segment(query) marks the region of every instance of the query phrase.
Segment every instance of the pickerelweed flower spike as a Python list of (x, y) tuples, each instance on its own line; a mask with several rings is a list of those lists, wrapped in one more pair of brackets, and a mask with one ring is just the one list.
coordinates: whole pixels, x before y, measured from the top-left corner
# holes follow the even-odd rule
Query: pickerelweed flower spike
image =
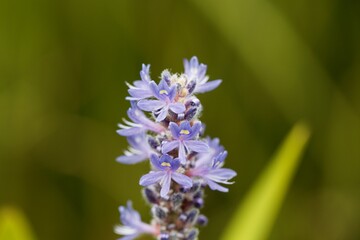
[(196, 240), (199, 233), (197, 226), (205, 226), (209, 220), (203, 215), (199, 214), (200, 210), (204, 205), (204, 191), (207, 186), (211, 189), (227, 193), (228, 189), (219, 184), (231, 184), (230, 180), (236, 176), (236, 171), (223, 167), (227, 152), (219, 143), (219, 139), (203, 138), (205, 126), (199, 119), (202, 109), (200, 101), (194, 94), (213, 90), (220, 85), (221, 80), (208, 81), (207, 66), (199, 62), (195, 56), (188, 60), (184, 59), (185, 72), (181, 74), (173, 74), (166, 70), (161, 73), (161, 79), (158, 84), (152, 80), (149, 73), (150, 65), (143, 64), (140, 74), (141, 80), (135, 81), (132, 85), (128, 84), (130, 96), (125, 98), (132, 104), (127, 113), (131, 121), (124, 120), (124, 124), (119, 124), (118, 134), (127, 137), (130, 146), (116, 161), (125, 164), (133, 164), (150, 159), (151, 170), (140, 178), (139, 184), (144, 187), (143, 196), (151, 207), (152, 219), (151, 224), (142, 223), (139, 213), (132, 209), (131, 202), (125, 207), (120, 207), (122, 225), (115, 227), (115, 233), (125, 236), (121, 240), (132, 240), (143, 234), (149, 234), (160, 240), (178, 239), (183, 240)]

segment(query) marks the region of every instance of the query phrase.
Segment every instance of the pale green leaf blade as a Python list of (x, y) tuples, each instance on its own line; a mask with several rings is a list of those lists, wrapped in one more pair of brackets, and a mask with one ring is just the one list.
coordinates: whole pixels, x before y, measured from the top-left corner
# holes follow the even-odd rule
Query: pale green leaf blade
[(0, 240), (36, 240), (36, 239), (26, 218), (22, 212), (16, 208), (10, 207), (3, 207), (0, 211)]
[(236, 212), (225, 233), (222, 240), (262, 240), (267, 238), (276, 218), (277, 214), (286, 194), (302, 154), (310, 135), (309, 129), (300, 122), (292, 130), (284, 141), (266, 169), (265, 169)]

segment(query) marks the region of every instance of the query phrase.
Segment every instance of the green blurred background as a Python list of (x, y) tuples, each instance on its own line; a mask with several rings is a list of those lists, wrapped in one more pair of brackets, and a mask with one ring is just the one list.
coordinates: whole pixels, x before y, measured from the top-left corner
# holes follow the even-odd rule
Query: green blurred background
[(355, 0), (284, 1), (236, 0), (137, 1), (133, 0), (0, 0), (0, 208), (12, 206), (23, 211), (39, 240), (117, 239), (112, 228), (119, 221), (118, 206), (131, 198), (145, 220), (149, 220), (149, 210), (140, 195), (139, 177), (149, 169), (146, 163), (133, 166), (120, 165), (114, 160), (127, 146), (126, 140), (116, 134), (117, 124), (126, 114), (129, 103), (124, 99), (127, 94), (125, 82), (139, 79), (141, 63), (151, 63), (152, 77), (156, 80), (164, 67), (180, 73), (183, 69), (181, 60), (195, 55), (207, 65), (210, 79), (223, 78), (223, 84), (215, 91), (199, 96), (204, 106), (202, 119), (207, 125), (207, 134), (219, 138), (229, 152), (227, 166), (236, 169), (238, 175), (228, 194), (207, 191), (207, 200), (203, 211), (210, 219), (209, 225), (201, 231), (200, 239), (219, 239), (234, 210), (268, 162), (273, 153), (293, 124), (302, 119), (312, 128), (312, 137), (269, 239), (314, 240), (360, 239), (360, 2)]

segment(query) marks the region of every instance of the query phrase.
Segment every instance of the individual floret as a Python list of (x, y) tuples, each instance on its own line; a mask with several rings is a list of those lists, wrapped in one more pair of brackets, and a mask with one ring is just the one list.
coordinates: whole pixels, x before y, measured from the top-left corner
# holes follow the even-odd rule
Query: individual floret
[(141, 177), (140, 182), (139, 180), (140, 185), (144, 186), (148, 186), (157, 183), (161, 184), (161, 189), (160, 193), (161, 197), (168, 199), (167, 195), (170, 189), (171, 179), (173, 180), (182, 186), (189, 189), (192, 185), (192, 180), (187, 176), (176, 171), (180, 168), (180, 163), (178, 158), (173, 159), (172, 157), (166, 154), (161, 156), (160, 158), (153, 154), (150, 158), (152, 165), (155, 167), (156, 171), (153, 171)]
[(121, 206), (119, 207), (120, 215), (120, 219), (123, 225), (119, 225), (115, 226), (114, 231), (115, 233), (120, 235), (124, 235), (125, 236), (117, 240), (130, 240), (134, 239), (143, 234), (148, 234), (152, 235), (157, 236), (159, 233), (158, 229), (154, 226), (145, 223), (141, 221), (141, 218), (139, 213), (132, 208), (132, 203), (133, 202), (129, 201), (127, 203), (127, 207)]

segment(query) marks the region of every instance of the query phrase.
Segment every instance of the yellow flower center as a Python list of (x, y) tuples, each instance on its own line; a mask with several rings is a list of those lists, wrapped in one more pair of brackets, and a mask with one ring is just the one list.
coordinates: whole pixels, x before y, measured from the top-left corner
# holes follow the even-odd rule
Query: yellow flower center
[(184, 129), (180, 131), (180, 134), (187, 135), (190, 133), (188, 130)]
[(159, 93), (162, 94), (168, 95), (168, 92), (165, 90), (160, 90)]
[(171, 167), (171, 164), (167, 162), (163, 162), (162, 161), (161, 166), (167, 167)]

